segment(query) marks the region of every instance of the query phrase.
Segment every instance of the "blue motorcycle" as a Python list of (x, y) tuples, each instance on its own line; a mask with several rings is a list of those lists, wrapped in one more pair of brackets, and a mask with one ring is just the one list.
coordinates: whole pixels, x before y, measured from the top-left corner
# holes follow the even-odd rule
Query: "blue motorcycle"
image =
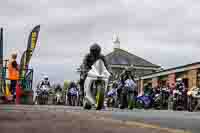
[(137, 96), (136, 99), (136, 104), (137, 108), (141, 108), (148, 109), (152, 107), (153, 103), (153, 97), (149, 95), (143, 95), (141, 96)]
[(78, 104), (78, 99), (79, 93), (77, 89), (75, 88), (70, 88), (68, 94), (68, 101), (70, 106), (77, 106)]
[(118, 106), (117, 93), (117, 89), (114, 89), (110, 90), (107, 94), (107, 106), (110, 107), (117, 107)]

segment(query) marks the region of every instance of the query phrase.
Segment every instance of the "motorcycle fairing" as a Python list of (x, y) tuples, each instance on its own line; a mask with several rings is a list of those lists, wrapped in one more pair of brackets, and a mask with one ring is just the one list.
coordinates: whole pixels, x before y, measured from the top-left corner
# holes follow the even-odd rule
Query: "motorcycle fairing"
[(91, 86), (93, 82), (94, 81), (99, 80), (103, 80), (105, 83), (105, 92), (106, 90), (108, 85), (108, 81), (110, 76), (110, 74), (106, 68), (104, 62), (100, 59), (98, 60), (92, 65), (92, 69), (88, 72), (87, 77), (85, 81), (84, 88), (85, 96), (89, 101), (91, 104), (95, 104), (96, 102), (91, 93)]
[(138, 100), (144, 101), (142, 102), (146, 105), (144, 106), (149, 106), (151, 102), (151, 100), (150, 96), (146, 96), (145, 95), (141, 96), (138, 96), (137, 99)]

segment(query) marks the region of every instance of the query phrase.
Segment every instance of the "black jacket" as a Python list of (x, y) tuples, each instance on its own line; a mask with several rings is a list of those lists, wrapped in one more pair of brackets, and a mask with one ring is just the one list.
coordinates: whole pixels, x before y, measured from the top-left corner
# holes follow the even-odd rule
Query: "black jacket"
[(90, 54), (87, 54), (84, 59), (83, 62), (83, 68), (87, 71), (89, 71), (90, 70), (92, 65), (98, 60), (100, 59), (103, 60), (105, 66), (108, 70), (108, 66), (106, 61), (105, 56), (101, 55), (97, 57), (94, 56)]

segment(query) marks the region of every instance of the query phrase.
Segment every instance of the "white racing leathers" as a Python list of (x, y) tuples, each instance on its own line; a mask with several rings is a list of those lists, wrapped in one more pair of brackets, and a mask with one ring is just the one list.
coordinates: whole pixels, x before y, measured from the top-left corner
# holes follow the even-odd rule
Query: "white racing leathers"
[(84, 88), (85, 98), (89, 100), (90, 103), (94, 105), (96, 104), (96, 100), (93, 97), (91, 91), (91, 86), (94, 80), (95, 81), (100, 79), (103, 80), (105, 83), (105, 92), (106, 92), (108, 84), (108, 79), (109, 81), (110, 74), (106, 68), (103, 61), (100, 59), (98, 60), (92, 65), (92, 69), (88, 72), (87, 77), (85, 81)]
[(51, 88), (47, 85), (42, 85), (40, 89), (43, 91), (47, 91), (47, 93), (50, 89)]

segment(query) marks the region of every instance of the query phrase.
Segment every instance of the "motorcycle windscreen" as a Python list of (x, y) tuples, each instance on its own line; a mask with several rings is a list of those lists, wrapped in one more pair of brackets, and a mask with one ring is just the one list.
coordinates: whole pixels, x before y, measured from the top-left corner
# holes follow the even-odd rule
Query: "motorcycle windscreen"
[(110, 76), (110, 74), (106, 68), (104, 62), (100, 59), (98, 60), (92, 65), (92, 69), (88, 72), (88, 76), (91, 77), (98, 77), (109, 78)]

